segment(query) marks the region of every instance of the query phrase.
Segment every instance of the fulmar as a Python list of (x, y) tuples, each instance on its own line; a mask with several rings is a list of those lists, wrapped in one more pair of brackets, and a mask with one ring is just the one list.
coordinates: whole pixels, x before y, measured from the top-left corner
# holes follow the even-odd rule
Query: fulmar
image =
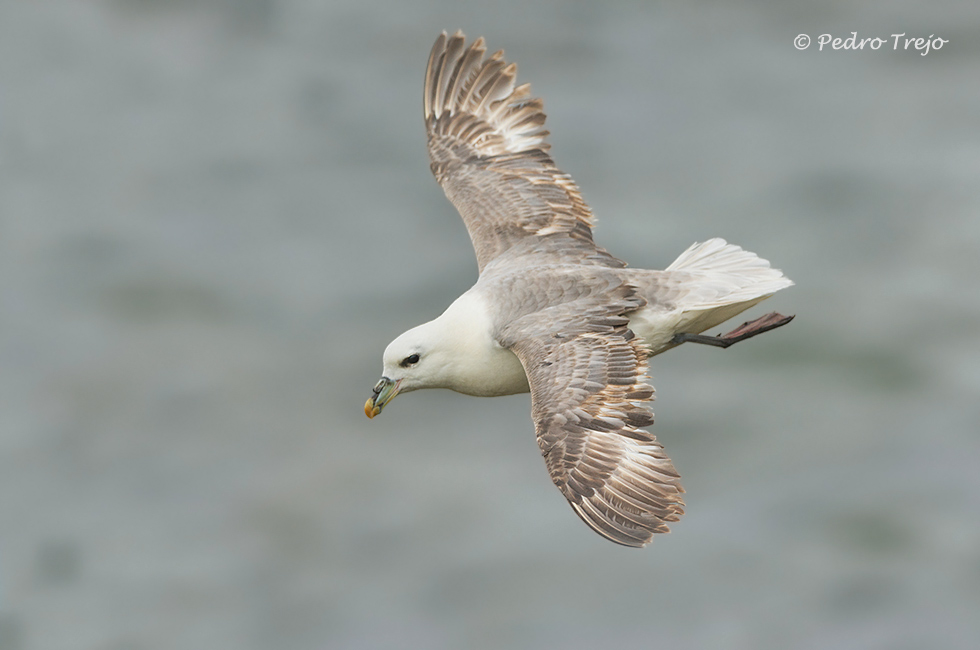
[(654, 435), (645, 430), (654, 420), (650, 406), (655, 390), (648, 383), (648, 358), (689, 341), (724, 347), (783, 325), (793, 319), (773, 312), (717, 337), (702, 334), (794, 283), (760, 257), (718, 238), (692, 245), (664, 271), (633, 269), (593, 242), (593, 215), (572, 178), (558, 169), (550, 156), (542, 100), (531, 96), (529, 83), (515, 87), (516, 65), (505, 63), (502, 50), (487, 57), (483, 37), (467, 47), (461, 31), (450, 37), (443, 31), (432, 48), (425, 74), (423, 104), (431, 171), (463, 219), (475, 250), (479, 280), (437, 318), (399, 335), (383, 353), (383, 375), (365, 405), (365, 414), (372, 419), (397, 395), (424, 388), (446, 388), (473, 396), (497, 396), (531, 392), (531, 418), (550, 477), (582, 520), (603, 537), (625, 546), (642, 547), (684, 513), (679, 476)]

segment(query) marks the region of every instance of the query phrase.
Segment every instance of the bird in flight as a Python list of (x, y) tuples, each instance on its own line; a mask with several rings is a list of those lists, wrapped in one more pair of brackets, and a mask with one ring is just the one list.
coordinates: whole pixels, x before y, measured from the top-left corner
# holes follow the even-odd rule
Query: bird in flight
[(502, 50), (487, 57), (483, 37), (467, 46), (461, 31), (450, 37), (443, 31), (432, 48), (425, 74), (423, 105), (431, 170), (466, 224), (479, 268), (479, 280), (435, 319), (400, 334), (383, 353), (383, 375), (364, 406), (367, 417), (376, 417), (396, 395), (424, 388), (446, 388), (469, 395), (498, 396), (529, 392), (536, 438), (552, 480), (585, 523), (612, 542), (640, 548), (684, 514), (679, 475), (648, 426), (653, 423), (654, 388), (647, 383), (647, 358), (687, 342), (725, 347), (789, 323), (792, 318), (773, 312), (717, 337), (702, 334), (794, 283), (760, 257), (718, 238), (692, 245), (665, 270), (632, 269), (593, 242), (593, 215), (572, 178), (558, 169), (550, 156), (542, 100), (531, 97), (529, 84), (515, 86), (516, 64), (504, 62)]

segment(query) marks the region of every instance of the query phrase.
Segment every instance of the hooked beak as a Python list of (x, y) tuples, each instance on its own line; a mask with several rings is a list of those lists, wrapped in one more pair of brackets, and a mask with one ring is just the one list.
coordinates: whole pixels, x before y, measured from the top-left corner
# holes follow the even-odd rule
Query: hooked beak
[(373, 389), (373, 395), (365, 402), (365, 413), (368, 418), (372, 418), (379, 414), (387, 403), (389, 402), (398, 394), (401, 380), (395, 381), (383, 376)]

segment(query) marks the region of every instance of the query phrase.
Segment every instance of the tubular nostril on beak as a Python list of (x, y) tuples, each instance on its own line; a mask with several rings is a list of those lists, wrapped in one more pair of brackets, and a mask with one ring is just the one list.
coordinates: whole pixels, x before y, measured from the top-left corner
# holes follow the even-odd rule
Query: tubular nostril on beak
[(387, 403), (389, 402), (398, 394), (401, 381), (394, 381), (386, 377), (382, 377), (372, 390), (372, 397), (368, 399), (365, 405), (365, 413), (367, 417), (372, 418), (380, 413)]

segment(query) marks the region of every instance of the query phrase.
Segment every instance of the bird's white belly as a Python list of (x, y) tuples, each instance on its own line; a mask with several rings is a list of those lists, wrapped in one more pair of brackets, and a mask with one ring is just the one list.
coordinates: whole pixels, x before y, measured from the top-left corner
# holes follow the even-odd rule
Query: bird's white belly
[(657, 309), (642, 309), (630, 315), (629, 327), (638, 337), (642, 339), (649, 349), (651, 356), (658, 354), (673, 346), (670, 342), (676, 333), (681, 322), (681, 313), (677, 311), (669, 312)]

